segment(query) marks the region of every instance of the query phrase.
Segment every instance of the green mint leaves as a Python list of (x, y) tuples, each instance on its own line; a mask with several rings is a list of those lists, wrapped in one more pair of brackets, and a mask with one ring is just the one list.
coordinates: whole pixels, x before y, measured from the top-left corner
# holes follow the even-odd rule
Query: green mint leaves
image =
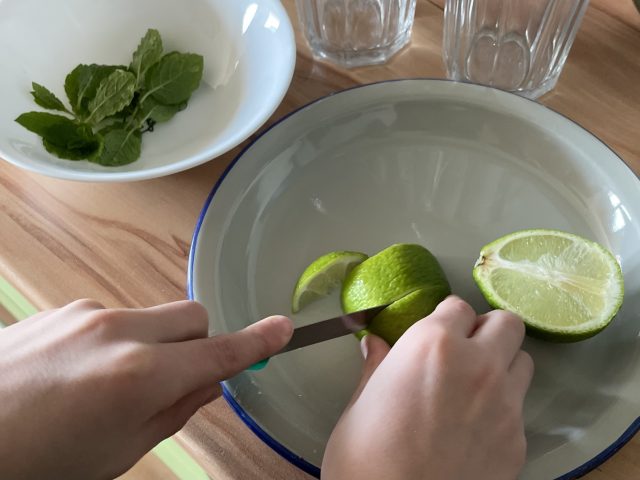
[(170, 105), (179, 104), (188, 101), (193, 91), (198, 88), (203, 68), (203, 59), (200, 55), (190, 54), (182, 54), (177, 52), (173, 52), (166, 55), (156, 64), (150, 68), (147, 76), (146, 85), (148, 93), (152, 95), (154, 99), (163, 104)]
[(19, 124), (42, 137), (45, 148), (51, 153), (62, 158), (73, 160), (88, 159), (94, 159), (101, 154), (103, 147), (103, 142), (100, 136), (94, 134), (92, 130), (88, 125), (72, 120), (65, 116), (44, 112), (28, 112), (19, 116), (16, 120)]
[(86, 120), (88, 122), (98, 123), (107, 117), (115, 114), (119, 112), (131, 103), (133, 99), (135, 86), (135, 76), (131, 73), (127, 71), (116, 69), (107, 77), (102, 80), (99, 85), (94, 97), (89, 103), (89, 115)]
[(95, 96), (100, 83), (113, 72), (119, 69), (127, 69), (123, 67), (91, 64), (86, 66), (81, 64), (68, 74), (65, 80), (65, 91), (70, 102), (73, 111), (78, 117), (82, 118), (89, 115), (88, 104)]
[(135, 75), (136, 81), (136, 89), (138, 90), (144, 83), (144, 78), (146, 71), (160, 60), (163, 50), (162, 41), (159, 32), (154, 29), (149, 29), (145, 35), (141, 40), (139, 45), (133, 55), (133, 59), (130, 65), (129, 70)]
[(107, 132), (104, 136), (104, 148), (100, 158), (102, 165), (111, 166), (115, 166), (124, 165), (130, 163), (132, 158), (136, 159), (140, 156), (141, 148), (141, 132), (136, 129), (127, 130), (120, 128), (116, 128)]
[(70, 109), (53, 93), (43, 86), (33, 82), (31, 94), (36, 104), (45, 109), (61, 112), (62, 114), (35, 111), (22, 114), (15, 121), (41, 137), (46, 150), (60, 158), (72, 160), (87, 160), (106, 166), (116, 166), (125, 165), (138, 159), (141, 152), (143, 133), (153, 131), (154, 124), (168, 121), (177, 113), (185, 109), (192, 93), (200, 86), (203, 70), (203, 57), (197, 54), (173, 52), (163, 55), (162, 38), (157, 30), (149, 29), (141, 40), (128, 67), (123, 65), (80, 64), (66, 76), (64, 87), (70, 105)]
[(33, 97), (35, 102), (40, 106), (46, 109), (53, 110), (64, 111), (66, 112), (67, 110), (63, 103), (51, 92), (45, 87), (34, 82), (32, 82), (32, 86), (33, 90), (31, 93)]
[(152, 97), (147, 97), (140, 104), (136, 119), (139, 125), (145, 124), (148, 120), (154, 123), (159, 123), (168, 121), (178, 112), (186, 108), (187, 102), (174, 105), (165, 105), (159, 102)]

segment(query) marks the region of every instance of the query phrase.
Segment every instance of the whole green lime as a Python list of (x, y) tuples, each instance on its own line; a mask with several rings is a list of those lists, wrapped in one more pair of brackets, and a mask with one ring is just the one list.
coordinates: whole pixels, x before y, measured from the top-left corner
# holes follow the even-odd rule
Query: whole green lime
[(356, 311), (390, 303), (391, 304), (375, 317), (366, 331), (361, 332), (360, 337), (368, 331), (382, 337), (392, 346), (407, 329), (417, 321), (430, 314), (435, 308), (451, 291), (445, 274), (436, 258), (423, 246), (415, 244), (395, 244), (385, 249), (354, 267), (344, 279), (341, 295), (342, 306), (345, 313), (351, 313)]

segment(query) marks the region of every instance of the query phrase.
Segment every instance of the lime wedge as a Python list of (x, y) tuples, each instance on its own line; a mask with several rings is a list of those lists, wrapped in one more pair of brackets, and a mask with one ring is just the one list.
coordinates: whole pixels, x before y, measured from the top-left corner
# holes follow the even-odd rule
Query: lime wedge
[[(436, 258), (424, 246), (413, 244), (395, 244), (381, 251), (355, 267), (343, 282), (341, 299), (344, 312), (348, 313), (389, 303), (391, 304), (373, 319), (367, 330), (380, 336), (392, 345), (412, 324), (430, 314), (435, 308), (450, 292), (450, 286), (442, 269)], [(365, 335), (366, 330), (357, 336)]]
[(539, 229), (515, 232), (498, 239), (482, 248), (473, 270), (473, 277), (489, 304), (494, 307), (511, 311), (522, 317), (530, 334), (553, 341), (568, 342), (581, 340), (597, 334), (609, 324), (617, 312), (622, 302), (624, 289), (621, 268), (614, 256), (602, 246), (592, 241), (561, 231)]
[(328, 253), (318, 258), (307, 267), (299, 278), (295, 287), (292, 300), (292, 312), (296, 313), (313, 301), (328, 294), (343, 281), (347, 274), (357, 265), (367, 259), (367, 255), (359, 252), (345, 251), (337, 251)]

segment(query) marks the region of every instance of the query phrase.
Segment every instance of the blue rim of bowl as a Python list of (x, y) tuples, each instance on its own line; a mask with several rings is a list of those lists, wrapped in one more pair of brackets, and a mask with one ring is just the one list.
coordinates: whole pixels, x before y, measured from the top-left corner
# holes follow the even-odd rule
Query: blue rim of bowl
[(259, 438), (282, 457), (297, 467), (316, 478), (320, 478), (320, 468), (312, 464), (285, 447), (274, 439), (259, 426), (242, 408), (233, 397), (233, 396), (223, 383), (222, 386), (222, 392), (223, 396), (231, 408), (250, 429)]
[[(248, 143), (226, 168), (218, 179), (207, 198), (199, 216), (193, 234), (189, 255), (187, 278), (187, 290), (189, 299), (194, 301), (193, 288), (193, 266), (198, 237), (203, 222), (215, 195), (226, 177), (237, 163), (253, 145), (274, 128), (299, 112), (336, 95), (353, 90), (387, 83), (421, 81), (457, 83), (466, 85), (471, 88), (479, 88), (495, 90), (527, 100), (560, 116), (577, 126), (596, 139), (620, 161), (636, 179), (640, 178), (619, 155), (600, 138), (566, 115), (536, 101), (507, 91), (487, 86), (438, 78), (417, 77), (394, 79), (358, 85), (327, 94), (289, 112), (264, 130)], [(310, 463), (290, 450), (268, 434), (237, 402), (223, 382), (222, 387), (223, 396), (229, 405), (246, 425), (267, 445), (289, 462), (316, 478), (320, 478), (320, 468)], [(580, 478), (606, 461), (630, 441), (640, 429), (640, 416), (612, 444), (587, 462), (562, 475), (554, 480), (574, 480)]]

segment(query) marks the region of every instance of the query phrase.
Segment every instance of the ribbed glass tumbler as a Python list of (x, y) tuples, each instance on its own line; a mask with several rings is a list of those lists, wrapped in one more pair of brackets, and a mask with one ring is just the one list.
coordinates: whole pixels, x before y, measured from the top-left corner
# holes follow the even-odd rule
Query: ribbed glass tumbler
[(315, 57), (328, 60), (346, 67), (353, 67), (385, 63), (409, 42), (413, 23), (416, 0), (296, 0), (298, 15), (303, 32)]
[(449, 78), (492, 86), (517, 93), (529, 98), (536, 98), (550, 90), (555, 86), (582, 20), (589, 0), (445, 0), (443, 57)]

